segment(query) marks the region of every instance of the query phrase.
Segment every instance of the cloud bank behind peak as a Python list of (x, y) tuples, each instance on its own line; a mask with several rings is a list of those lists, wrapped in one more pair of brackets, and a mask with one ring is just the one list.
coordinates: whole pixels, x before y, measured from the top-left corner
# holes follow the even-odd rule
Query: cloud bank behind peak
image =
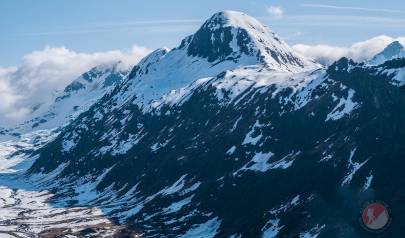
[(34, 107), (45, 103), (49, 103), (55, 96), (56, 92), (62, 90), (70, 83), (85, 72), (98, 65), (114, 63), (120, 62), (119, 65), (123, 69), (128, 69), (134, 65), (147, 54), (150, 52), (149, 49), (135, 45), (131, 49), (124, 51), (116, 50), (103, 52), (85, 53), (81, 53), (70, 50), (64, 47), (52, 47), (48, 46), (39, 51), (35, 51), (24, 56), (20, 66), (14, 67), (0, 68), (0, 102), (0, 127), (5, 127), (19, 123), (26, 119), (29, 115)]
[(372, 58), (377, 54), (381, 52), (385, 47), (394, 41), (398, 41), (405, 45), (405, 37), (400, 37), (394, 38), (386, 35), (382, 35), (363, 41), (354, 43), (350, 46), (346, 47), (342, 47), (323, 44), (315, 45), (297, 44), (293, 46), (294, 49), (305, 56), (310, 58), (325, 65), (329, 65), (335, 61), (343, 57), (347, 57), (359, 62), (368, 60)]

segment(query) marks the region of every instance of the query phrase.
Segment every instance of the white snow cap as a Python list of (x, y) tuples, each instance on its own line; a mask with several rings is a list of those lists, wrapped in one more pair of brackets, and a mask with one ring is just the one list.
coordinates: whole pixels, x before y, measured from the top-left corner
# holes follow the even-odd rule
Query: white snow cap
[(395, 41), (390, 44), (381, 52), (368, 62), (371, 65), (378, 65), (382, 64), (387, 61), (395, 59), (404, 58), (405, 58), (405, 50), (403, 45), (398, 41)]
[(193, 35), (185, 39), (188, 50), (191, 55), (196, 56), (206, 57), (211, 61), (222, 61), (230, 58), (233, 60), (242, 61), (247, 64), (254, 64), (261, 63), (266, 65), (270, 68), (278, 71), (299, 72), (320, 67), (318, 65), (296, 52), (283, 41), (273, 32), (256, 19), (244, 13), (235, 11), (224, 11), (215, 14), (203, 24), (203, 26)]
[(242, 12), (227, 10), (229, 11), (225, 11), (219, 12), (213, 15), (207, 22), (208, 24), (212, 24), (211, 27), (215, 27), (215, 23), (219, 23), (220, 24), (216, 26), (219, 27), (219, 25), (226, 26), (230, 26), (234, 27), (247, 29), (252, 28), (263, 32), (264, 30), (265, 32), (267, 27), (263, 26), (258, 20)]

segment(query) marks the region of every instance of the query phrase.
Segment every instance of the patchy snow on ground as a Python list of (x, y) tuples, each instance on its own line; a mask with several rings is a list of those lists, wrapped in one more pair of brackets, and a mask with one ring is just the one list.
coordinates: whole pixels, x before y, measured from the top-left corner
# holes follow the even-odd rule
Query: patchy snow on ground
[[(73, 234), (87, 228), (94, 228), (99, 237), (111, 237), (118, 228), (113, 223), (103, 216), (103, 212), (97, 208), (85, 207), (81, 206), (75, 207), (62, 207), (50, 202), (54, 195), (48, 191), (40, 189), (32, 184), (23, 174), (31, 165), (35, 158), (31, 158), (25, 155), (23, 151), (30, 151), (31, 149), (38, 148), (48, 141), (55, 137), (55, 133), (48, 131), (37, 131), (37, 132), (22, 136), (20, 140), (16, 141), (8, 141), (0, 143), (0, 237), (39, 237), (39, 235), (59, 229), (66, 230)], [(53, 174), (48, 174), (48, 179), (52, 179)], [(70, 237), (77, 237), (73, 235)]]
[(217, 219), (219, 218), (213, 218), (202, 224), (195, 225), (183, 235), (179, 237), (182, 238), (198, 238), (196, 237), (205, 238), (211, 238), (215, 237), (220, 226), (220, 220)]
[(263, 136), (260, 132), (260, 134), (256, 133), (256, 129), (258, 129), (262, 127), (258, 121), (256, 121), (256, 122), (251, 129), (246, 135), (242, 143), (242, 145), (256, 145), (260, 140)]
[(366, 180), (363, 186), (362, 191), (365, 191), (369, 189), (371, 185), (373, 179), (373, 175), (371, 170), (369, 177), (368, 175), (366, 178)]
[[(297, 95), (295, 104), (296, 110), (302, 107), (311, 99), (311, 95), (314, 89), (318, 87), (325, 79), (325, 70), (312, 70), (300, 73), (293, 73), (278, 71), (264, 69), (259, 66), (249, 66), (226, 71), (226, 75), (221, 78), (216, 79), (211, 85), (216, 89), (216, 95), (222, 102), (224, 104), (233, 102), (237, 104), (254, 89), (264, 88), (269, 88), (274, 85), (277, 89), (271, 95), (273, 98), (285, 88), (291, 88)], [(286, 102), (290, 100), (289, 97)]]
[(270, 158), (274, 155), (272, 152), (264, 153), (260, 152), (255, 154), (251, 161), (250, 161), (240, 169), (238, 170), (241, 171), (250, 170), (252, 171), (265, 172), (270, 169), (268, 162)]
[(174, 213), (179, 211), (185, 206), (190, 203), (191, 203), (193, 196), (190, 196), (180, 201), (172, 203), (170, 206), (164, 209), (163, 208), (163, 213), (167, 214)]
[(341, 98), (339, 102), (327, 116), (325, 121), (334, 120), (332, 121), (338, 120), (342, 118), (346, 115), (348, 115), (360, 105), (352, 100), (355, 93), (354, 89), (349, 89), (347, 98)]
[(232, 155), (236, 150), (236, 146), (232, 146), (226, 153), (228, 155)]
[(0, 191), (2, 202), (0, 206), (0, 236), (5, 233), (12, 234), (15, 232), (22, 233), (27, 237), (35, 237), (41, 232), (51, 229), (61, 228), (71, 229), (73, 233), (92, 226), (102, 226), (106, 229), (100, 235), (112, 235), (113, 231), (107, 231), (114, 226), (108, 219), (104, 218), (101, 210), (94, 208), (79, 207), (67, 208), (62, 208), (54, 207), (47, 202), (53, 195), (46, 191), (35, 191), (35, 190), (11, 188), (6, 186), (0, 186)]
[(302, 152), (298, 151), (300, 152), (292, 152), (279, 160), (269, 163), (269, 160), (275, 155), (271, 152), (265, 153), (260, 152), (255, 154), (251, 160), (235, 173), (233, 174), (235, 175), (239, 172), (244, 171), (251, 170), (249, 171), (265, 172), (274, 169), (288, 169), (293, 163), (295, 159)]
[(310, 230), (305, 232), (300, 233), (300, 234), (299, 238), (317, 238), (321, 232), (325, 227), (325, 225), (320, 226), (318, 225), (316, 226)]
[(283, 226), (279, 225), (280, 221), (279, 219), (272, 219), (274, 220), (270, 220), (265, 224), (264, 229), (262, 229), (263, 234), (262, 237), (265, 238), (276, 238), (281, 229), (285, 226)]
[(353, 157), (356, 151), (356, 149), (353, 149), (350, 154), (347, 167), (349, 170), (348, 174), (345, 176), (341, 184), (342, 186), (347, 185), (350, 183), (353, 178), (353, 177), (360, 168), (368, 162), (368, 160), (364, 160), (366, 161), (362, 162), (363, 163), (353, 162)]
[(393, 84), (398, 86), (402, 86), (405, 85), (405, 68), (400, 68), (402, 69), (398, 69), (395, 76), (392, 81)]

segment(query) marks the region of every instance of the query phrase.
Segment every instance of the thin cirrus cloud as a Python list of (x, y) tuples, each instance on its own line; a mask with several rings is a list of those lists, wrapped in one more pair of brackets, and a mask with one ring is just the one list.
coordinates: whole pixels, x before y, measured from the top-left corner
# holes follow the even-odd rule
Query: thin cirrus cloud
[(33, 107), (50, 102), (55, 98), (55, 92), (61, 90), (83, 73), (98, 65), (115, 63), (120, 62), (119, 66), (123, 69), (129, 69), (148, 53), (149, 49), (135, 45), (130, 50), (115, 50), (102, 52), (88, 53), (75, 52), (64, 47), (47, 47), (43, 50), (31, 52), (23, 57), (22, 64), (16, 67), (0, 68), (0, 107), (0, 126), (10, 126), (28, 119)]
[(78, 26), (73, 26), (51, 31), (36, 32), (26, 33), (22, 35), (29, 36), (41, 36), (64, 35), (76, 35), (81, 34), (100, 33), (104, 33), (122, 31), (129, 31), (135, 29), (144, 28), (150, 31), (154, 31), (158, 32), (167, 30), (169, 27), (173, 31), (179, 31), (177, 32), (187, 31), (196, 27), (204, 20), (201, 19), (179, 19), (175, 20), (161, 20), (139, 21), (128, 22), (114, 23), (94, 24), (90, 24)]
[[(381, 28), (405, 28), (405, 18), (386, 17), (364, 16), (342, 15), (307, 14), (309, 15), (285, 15), (281, 18), (272, 19), (272, 25), (279, 25), (289, 27), (325, 26), (329, 28), (335, 26), (343, 26), (353, 28), (358, 28), (371, 27), (372, 29)], [(266, 20), (267, 17), (261, 17), (262, 20)]]
[(371, 12), (375, 12), (394, 13), (405, 13), (405, 11), (398, 10), (394, 9), (374, 8), (366, 8), (362, 7), (346, 6), (332, 5), (320, 4), (306, 3), (301, 5), (304, 7), (311, 8), (321, 8), (328, 9), (347, 10), (364, 11)]

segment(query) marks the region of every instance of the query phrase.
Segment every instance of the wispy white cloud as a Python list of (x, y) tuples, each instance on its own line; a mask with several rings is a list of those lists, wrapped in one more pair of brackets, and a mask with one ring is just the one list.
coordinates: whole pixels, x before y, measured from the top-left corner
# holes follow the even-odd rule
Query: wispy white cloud
[(278, 18), (283, 16), (284, 12), (281, 6), (266, 6), (266, 9), (267, 13), (274, 17), (278, 17)]
[(0, 102), (0, 125), (5, 125), (18, 122), (25, 119), (33, 107), (43, 103), (48, 102), (53, 99), (56, 90), (61, 90), (79, 76), (93, 67), (102, 64), (114, 63), (120, 61), (120, 66), (124, 68), (128, 69), (136, 63), (150, 51), (146, 48), (138, 46), (134, 46), (130, 49), (125, 51), (116, 50), (112, 51), (89, 53), (80, 53), (61, 47), (47, 47), (43, 50), (30, 53), (24, 56), (21, 65), (17, 67), (5, 68), (0, 68)]
[(72, 28), (97, 28), (110, 27), (131, 26), (140, 26), (161, 25), (180, 25), (199, 24), (201, 23), (205, 20), (203, 19), (168, 19), (166, 20), (158, 20), (138, 21), (132, 21), (116, 23), (112, 23), (92, 24), (82, 25), (74, 27)]
[(204, 21), (201, 19), (179, 19), (177, 20), (161, 20), (139, 21), (135, 21), (115, 23), (88, 24), (87, 25), (73, 26), (55, 30), (50, 31), (46, 31), (25, 33), (22, 35), (29, 36), (39, 36), (62, 35), (75, 35), (97, 33), (104, 33), (122, 31), (129, 31), (134, 29), (143, 28), (157, 31), (162, 30), (162, 31), (166, 30), (170, 28), (174, 31), (184, 31), (184, 29), (190, 29), (190, 27), (195, 27), (200, 25)]
[(364, 61), (370, 59), (374, 56), (380, 52), (389, 44), (396, 40), (399, 41), (405, 45), (405, 37), (394, 38), (388, 36), (382, 35), (365, 41), (355, 43), (348, 47), (341, 47), (329, 45), (311, 45), (299, 44), (292, 46), (295, 50), (304, 55), (326, 65), (330, 64), (342, 57), (347, 57), (352, 59), (356, 61)]
[(306, 3), (301, 5), (304, 7), (313, 8), (338, 9), (339, 10), (353, 10), (360, 11), (375, 12), (394, 13), (405, 13), (405, 11), (398, 10), (394, 9), (374, 8), (357, 7), (353, 6), (346, 6), (332, 5), (320, 4)]
[[(306, 26), (326, 26), (330, 27), (337, 26), (345, 26), (353, 28), (358, 27), (373, 27), (396, 28), (405, 28), (405, 18), (385, 17), (364, 16), (342, 15), (334, 15), (312, 14), (306, 15), (286, 15), (282, 18), (276, 19), (271, 19), (271, 25), (284, 25), (288, 26), (292, 25), (299, 26), (301, 25)], [(270, 17), (260, 17), (261, 20), (266, 20)]]

